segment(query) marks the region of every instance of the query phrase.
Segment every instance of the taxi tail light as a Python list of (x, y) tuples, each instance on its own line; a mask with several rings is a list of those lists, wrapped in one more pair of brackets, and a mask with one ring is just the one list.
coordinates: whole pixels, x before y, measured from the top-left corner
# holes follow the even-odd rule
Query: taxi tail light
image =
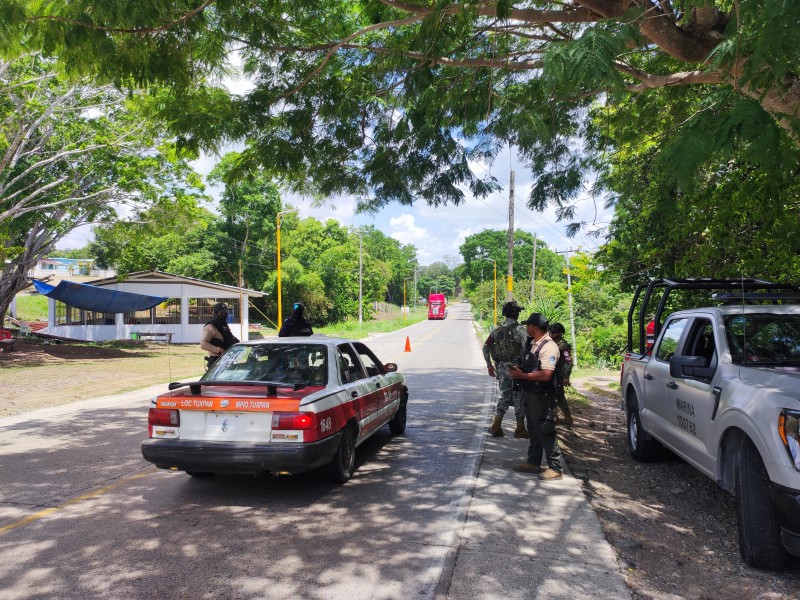
[(795, 468), (800, 472), (800, 411), (783, 410), (778, 419), (778, 431), (782, 441), (788, 452), (791, 460)]
[(316, 419), (314, 413), (300, 412), (274, 412), (272, 418), (272, 430), (306, 430), (316, 428)]
[(169, 426), (176, 427), (180, 426), (180, 418), (179, 411), (174, 409), (168, 409), (150, 408), (148, 415), (148, 425), (153, 426)]

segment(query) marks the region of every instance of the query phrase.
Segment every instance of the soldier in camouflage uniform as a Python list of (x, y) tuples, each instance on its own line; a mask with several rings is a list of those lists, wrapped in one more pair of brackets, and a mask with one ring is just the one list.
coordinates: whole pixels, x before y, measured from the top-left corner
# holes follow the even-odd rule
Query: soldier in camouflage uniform
[(560, 323), (553, 323), (550, 327), (549, 331), (551, 339), (557, 343), (560, 353), (560, 359), (556, 368), (556, 388), (557, 406), (563, 411), (566, 426), (570, 428), (573, 426), (573, 419), (565, 395), (565, 387), (570, 386), (570, 376), (573, 368), (572, 351), (571, 345), (563, 338), (565, 331), (564, 326)]
[(506, 318), (488, 337), (482, 349), (487, 366), (489, 376), (498, 378), (500, 393), (493, 422), (489, 429), (489, 433), (496, 437), (505, 436), (501, 424), (503, 417), (513, 403), (517, 423), (514, 438), (528, 438), (528, 432), (525, 427), (525, 408), (522, 403), (522, 394), (518, 391), (513, 390), (513, 381), (508, 374), (508, 366), (521, 357), (527, 338), (526, 328), (518, 324), (517, 320), (522, 308), (515, 300), (505, 304), (502, 308), (502, 315)]

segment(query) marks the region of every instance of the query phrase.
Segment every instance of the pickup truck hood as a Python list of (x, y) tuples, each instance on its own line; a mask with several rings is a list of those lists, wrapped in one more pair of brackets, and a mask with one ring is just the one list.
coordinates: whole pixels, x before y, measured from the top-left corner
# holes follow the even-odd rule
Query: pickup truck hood
[(764, 389), (769, 388), (771, 393), (777, 393), (796, 400), (800, 403), (800, 367), (792, 366), (784, 367), (740, 367), (740, 380), (748, 386)]

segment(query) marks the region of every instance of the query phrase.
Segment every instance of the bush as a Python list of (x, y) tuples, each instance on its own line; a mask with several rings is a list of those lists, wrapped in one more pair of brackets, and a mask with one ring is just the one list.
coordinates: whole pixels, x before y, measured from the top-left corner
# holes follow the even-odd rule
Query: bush
[(612, 325), (595, 327), (587, 332), (582, 332), (577, 341), (578, 346), (577, 353), (581, 364), (593, 366), (599, 368), (617, 368), (621, 364), (623, 351), (627, 341), (627, 325)]

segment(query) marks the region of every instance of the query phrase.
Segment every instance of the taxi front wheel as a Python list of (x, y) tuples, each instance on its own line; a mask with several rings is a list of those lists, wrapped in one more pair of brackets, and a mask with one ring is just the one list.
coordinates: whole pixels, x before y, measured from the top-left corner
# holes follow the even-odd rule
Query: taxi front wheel
[(353, 426), (348, 426), (343, 431), (339, 447), (333, 459), (327, 466), (327, 473), (329, 478), (336, 483), (345, 483), (350, 479), (354, 471), (355, 459), (355, 432)]

